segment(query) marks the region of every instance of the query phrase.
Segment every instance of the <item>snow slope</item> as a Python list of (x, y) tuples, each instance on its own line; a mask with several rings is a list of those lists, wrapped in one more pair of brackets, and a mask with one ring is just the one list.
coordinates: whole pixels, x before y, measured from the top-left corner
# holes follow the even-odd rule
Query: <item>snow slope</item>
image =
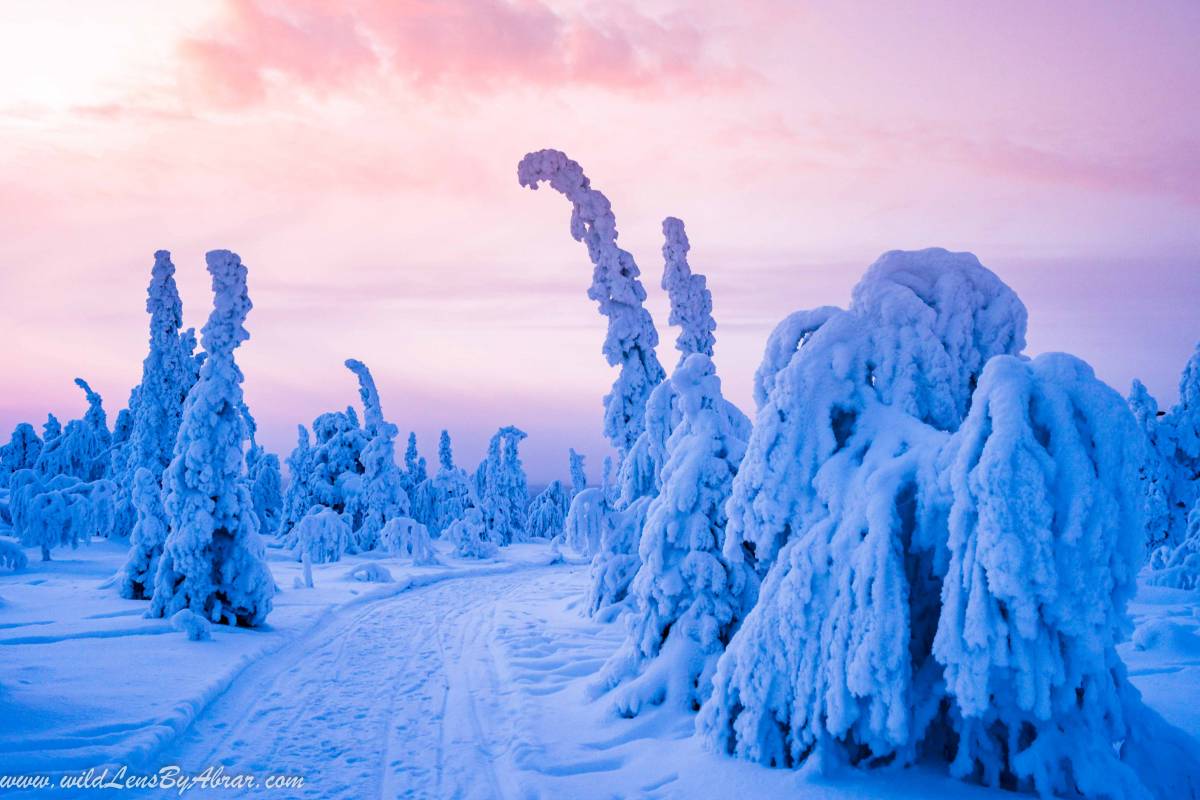
[[(945, 777), (944, 766), (866, 773), (849, 770), (820, 778), (802, 771), (775, 770), (706, 752), (692, 732), (693, 715), (665, 708), (647, 710), (635, 719), (614, 718), (609, 702), (589, 701), (588, 686), (625, 637), (621, 623), (599, 624), (583, 614), (587, 567), (552, 563), (546, 544), (515, 545), (501, 550), (503, 561), (456, 560), (442, 549), (443, 566), (414, 568), (405, 560), (352, 558), (313, 567), (316, 589), (291, 589), (303, 566), (272, 550), (269, 564), (281, 589), (267, 630), (253, 631), (214, 626), (211, 642), (190, 642), (166, 621), (142, 619), (146, 602), (121, 600), (109, 580), (124, 556), (123, 548), (99, 541), (18, 573), (0, 572), (0, 760), (4, 772), (64, 771), (124, 763), (144, 773), (172, 763), (193, 774), (210, 765), (235, 773), (304, 775), (305, 787), (259, 793), (198, 791), (184, 796), (547, 798), (699, 798), (800, 796), (822, 800), (858, 798), (1013, 798), (1011, 793), (981, 789)], [(1146, 700), (1175, 724), (1200, 736), (1200, 623), (1194, 594), (1145, 586), (1132, 607), (1138, 631), (1120, 650)], [(175, 792), (83, 791), (48, 793), (23, 791), (15, 797), (166, 797)], [(395, 583), (359, 583), (346, 576), (363, 563), (385, 566)]]

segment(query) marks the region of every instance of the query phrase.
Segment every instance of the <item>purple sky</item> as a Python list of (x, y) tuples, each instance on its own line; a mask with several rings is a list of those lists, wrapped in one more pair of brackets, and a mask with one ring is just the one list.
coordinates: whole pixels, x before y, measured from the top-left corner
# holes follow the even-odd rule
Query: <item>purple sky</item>
[(1018, 291), (1030, 309), (1030, 351), (1065, 350), (1085, 358), (1122, 393), (1137, 374), (1165, 404), (1174, 399), (1176, 379), (1200, 331), (1200, 3), (1100, 5), (1090, 3), (748, 4), (648, 2), (353, 2), (335, 16), (321, 2), (111, 3), (102, 11), (56, 0), (0, 6), (0, 70), (16, 79), (0, 84), (0, 372), (0, 426), (78, 416), (86, 404), (70, 379), (83, 375), (105, 396), (111, 419), (138, 378), (147, 336), (143, 294), (155, 248), (174, 252), (188, 324), (202, 325), (210, 300), (202, 252), (223, 246), (238, 251), (250, 268), (252, 338), (238, 353), (263, 441), (286, 455), (297, 423), (358, 400), (345, 357), (361, 357), (376, 373), (387, 416), (418, 435), (431, 462), (441, 426), (454, 432), (461, 460), (474, 466), (492, 429), (512, 422), (531, 432), (523, 450), (533, 482), (565, 476), (567, 445), (589, 452), (594, 480), (603, 454), (599, 402), (614, 377), (599, 354), (604, 323), (584, 294), (591, 274), (584, 247), (569, 238), (567, 203), (549, 191), (530, 193), (516, 185), (515, 164), (527, 150), (556, 146), (577, 159), (614, 205), (623, 244), (639, 258), (664, 343), (663, 363), (675, 363), (659, 281), (661, 219), (674, 214), (687, 222), (694, 268), (708, 274), (718, 323), (717, 361), (729, 396), (750, 411), (750, 378), (772, 324), (794, 308), (847, 301), (850, 286), (880, 251), (936, 245), (973, 252)]

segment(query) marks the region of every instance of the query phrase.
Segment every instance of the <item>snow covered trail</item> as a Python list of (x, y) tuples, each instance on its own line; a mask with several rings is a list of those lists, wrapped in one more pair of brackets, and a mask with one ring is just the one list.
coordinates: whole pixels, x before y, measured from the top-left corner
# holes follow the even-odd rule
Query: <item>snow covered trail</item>
[[(188, 774), (221, 765), (229, 773), (305, 775), (306, 787), (295, 796), (363, 798), (368, 797), (496, 797), (517, 795), (512, 768), (533, 765), (534, 746), (520, 739), (518, 720), (528, 714), (521, 701), (522, 686), (536, 681), (538, 692), (552, 691), (565, 680), (597, 669), (600, 656), (565, 663), (548, 656), (556, 647), (529, 627), (514, 631), (513, 613), (582, 592), (583, 574), (579, 568), (563, 567), (443, 581), (356, 609), (341, 625), (325, 626), (249, 668), (153, 766), (176, 763)], [(495, 648), (514, 647), (526, 657), (525, 675), (501, 676)], [(590, 766), (584, 763), (567, 767), (582, 772)]]

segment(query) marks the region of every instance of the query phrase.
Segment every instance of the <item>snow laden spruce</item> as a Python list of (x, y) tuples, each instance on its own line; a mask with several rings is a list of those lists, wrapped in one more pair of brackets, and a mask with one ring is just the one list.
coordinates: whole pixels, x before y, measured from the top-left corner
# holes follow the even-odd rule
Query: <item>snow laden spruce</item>
[(243, 417), (242, 374), (234, 359), (235, 347), (250, 337), (243, 324), (252, 305), (246, 291), (246, 268), (236, 254), (219, 249), (205, 255), (214, 293), (214, 308), (201, 334), (206, 356), (197, 381), (188, 393), (173, 458), (164, 475), (164, 503), (170, 528), (156, 576), (150, 613), (169, 618), (185, 607), (213, 622), (251, 626), (260, 625), (271, 611), (274, 582), (264, 560), (265, 550), (249, 491), (242, 480), (245, 432)]
[(1027, 312), (1014, 293), (968, 254), (929, 251), (887, 253), (863, 276), (847, 311), (825, 309), (785, 320), (772, 337), (758, 379), (760, 412), (731, 494), (724, 552), (730, 564), (742, 559), (763, 578), (756, 604), (741, 607), (742, 619), (716, 669), (711, 697), (701, 710), (698, 728), (713, 748), (775, 766), (911, 763), (924, 755), (949, 758), (953, 774), (991, 784), (1054, 793), (1098, 793), (1112, 797), (1187, 796), (1198, 767), (1186, 741), (1141, 704), (1114, 650), (1130, 629), (1126, 609), (1139, 561), (1142, 504), (1136, 496), (1135, 421), (1119, 397), (1069, 355), (1021, 360)]

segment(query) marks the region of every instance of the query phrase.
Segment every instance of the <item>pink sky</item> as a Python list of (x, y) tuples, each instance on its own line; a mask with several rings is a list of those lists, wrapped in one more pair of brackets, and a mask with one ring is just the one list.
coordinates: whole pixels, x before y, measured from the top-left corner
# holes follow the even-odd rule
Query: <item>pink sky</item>
[(553, 146), (571, 154), (613, 202), (623, 243), (639, 259), (663, 341), (662, 362), (675, 363), (659, 280), (661, 219), (674, 214), (687, 222), (694, 269), (708, 274), (718, 323), (717, 361), (729, 396), (750, 411), (750, 379), (771, 326), (794, 308), (846, 303), (850, 286), (880, 251), (936, 245), (973, 252), (1018, 291), (1030, 309), (1030, 351), (1065, 350), (1084, 357), (1122, 393), (1136, 374), (1167, 404), (1200, 330), (1200, 5), (1193, 2), (1104, 5), (1090, 3), (746, 4), (511, 0), (347, 3), (339, 13), (325, 2), (80, 3), (17, 0), (0, 6), (0, 317), (0, 439), (17, 421), (78, 417), (86, 404), (70, 379), (83, 375), (104, 395), (111, 420), (138, 378), (147, 336), (143, 294), (155, 248), (173, 251), (188, 324), (202, 325), (211, 303), (202, 254), (213, 247), (237, 250), (250, 267), (251, 339), (238, 353), (263, 441), (287, 455), (297, 423), (358, 400), (345, 357), (362, 358), (375, 372), (387, 415), (403, 429), (415, 429), (431, 462), (437, 429), (450, 427), (462, 462), (474, 466), (492, 429), (513, 422), (532, 434), (523, 449), (533, 482), (565, 476), (567, 445), (587, 451), (594, 480), (604, 451), (599, 404), (613, 377), (599, 353), (604, 323), (584, 294), (591, 275), (585, 249), (568, 234), (568, 206), (560, 196), (520, 189), (514, 167), (525, 151)]

